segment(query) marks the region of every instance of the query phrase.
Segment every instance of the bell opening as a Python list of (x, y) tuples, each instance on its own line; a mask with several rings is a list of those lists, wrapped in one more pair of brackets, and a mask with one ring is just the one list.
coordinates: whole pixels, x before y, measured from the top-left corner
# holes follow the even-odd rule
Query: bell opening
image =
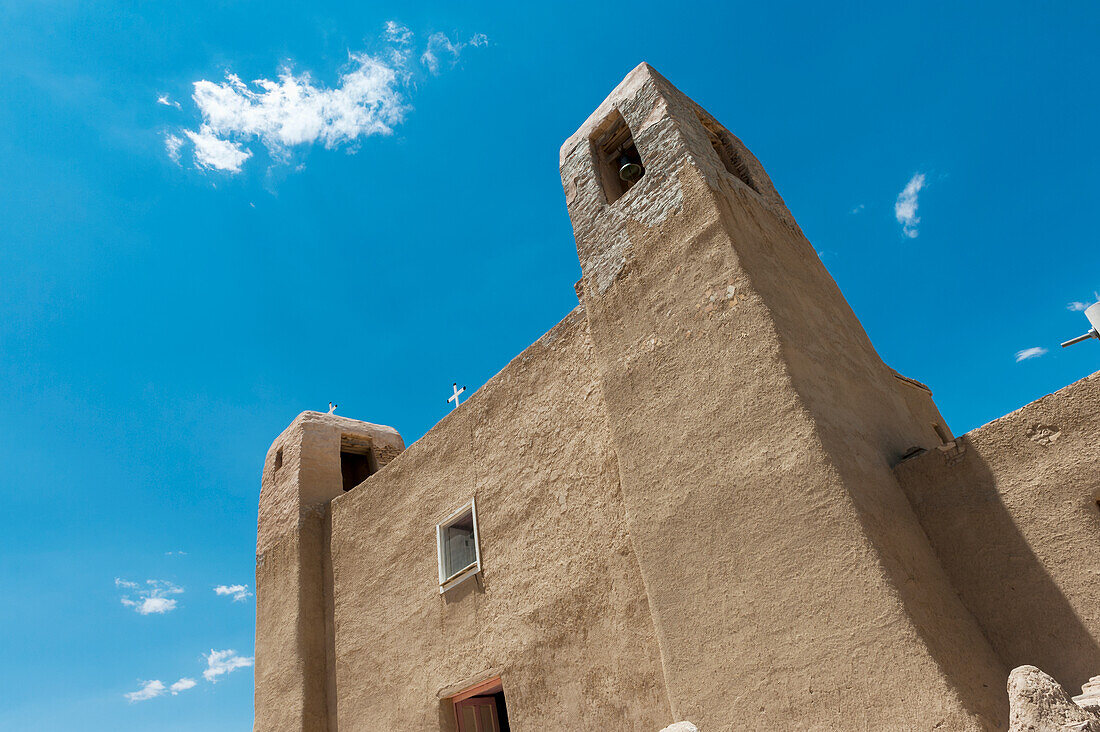
[(645, 174), (645, 168), (628, 126), (619, 111), (614, 109), (607, 119), (595, 130), (590, 139), (594, 159), (599, 170), (599, 175), (608, 203), (613, 203), (640, 181)]

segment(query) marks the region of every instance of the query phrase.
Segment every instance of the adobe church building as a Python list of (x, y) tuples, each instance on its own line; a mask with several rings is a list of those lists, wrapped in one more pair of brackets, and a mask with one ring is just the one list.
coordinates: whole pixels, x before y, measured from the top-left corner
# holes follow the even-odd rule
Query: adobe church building
[(1100, 672), (1100, 439), (1100, 373), (1090, 376), (962, 437), (954, 438), (926, 386), (887, 367), (755, 157), (725, 128), (645, 63), (634, 69), (561, 149), (561, 175), (582, 269), (576, 308), (407, 450), (395, 429), (306, 411), (276, 439), (266, 457), (260, 497), (257, 556), (256, 731), (645, 731), (688, 720), (704, 732), (750, 729), (961, 730), (1006, 729), (1010, 713), (1006, 682), (1013, 667), (1031, 663), (1074, 690)]

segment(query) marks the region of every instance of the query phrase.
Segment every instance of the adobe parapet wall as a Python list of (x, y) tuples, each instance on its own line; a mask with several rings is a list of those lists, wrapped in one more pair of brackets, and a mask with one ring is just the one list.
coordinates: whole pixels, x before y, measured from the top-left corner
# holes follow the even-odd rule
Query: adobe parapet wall
[[(454, 716), (447, 696), (495, 675), (502, 678), (512, 730), (631, 730), (654, 732), (671, 722), (655, 631), (627, 527), (616, 456), (612, 449), (585, 311), (578, 307), (379, 473), (332, 502), (331, 557), (335, 588), (336, 713), (329, 718), (342, 729), (454, 731)], [(434, 526), (472, 498), (476, 499), (483, 573), (440, 595)]]
[(957, 447), (945, 446), (903, 461), (894, 470), (938, 556), (964, 602), (982, 626), (991, 643), (1008, 668), (1030, 663), (1052, 674), (1066, 689), (1077, 689), (1100, 669), (1100, 563), (1098, 559), (1100, 462), (1100, 372), (1096, 373), (958, 438)]

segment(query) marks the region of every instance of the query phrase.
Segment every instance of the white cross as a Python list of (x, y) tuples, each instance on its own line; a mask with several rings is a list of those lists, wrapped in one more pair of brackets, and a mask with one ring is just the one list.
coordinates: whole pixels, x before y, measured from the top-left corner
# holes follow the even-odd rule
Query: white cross
[(447, 402), (454, 402), (454, 410), (458, 407), (460, 402), (459, 399), (459, 395), (463, 393), (466, 389), (466, 385), (460, 389), (457, 387), (457, 383), (453, 383), (453, 390), (454, 392), (452, 396), (448, 398)]

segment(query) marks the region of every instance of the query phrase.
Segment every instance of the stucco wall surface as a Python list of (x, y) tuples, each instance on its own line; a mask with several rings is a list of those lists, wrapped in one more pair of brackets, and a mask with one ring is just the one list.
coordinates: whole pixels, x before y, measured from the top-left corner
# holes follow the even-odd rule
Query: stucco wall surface
[(925, 530), (962, 599), (982, 625), (990, 641), (1009, 667), (1030, 664), (1044, 669), (1068, 689), (1076, 690), (1100, 669), (1100, 511), (1096, 504), (1100, 475), (1100, 371), (961, 437), (957, 449), (936, 449), (900, 463), (895, 470)]
[(258, 514), (256, 580), (257, 614), (254, 729), (258, 732), (282, 732), (289, 729), (326, 730), (335, 704), (331, 683), (331, 568), (328, 563), (327, 503), (342, 492), (340, 454), (342, 437), (348, 434), (371, 446), (380, 466), (405, 447), (399, 435), (391, 428), (315, 412), (304, 412), (274, 441), (265, 459)]
[(698, 107), (644, 64), (600, 108), (616, 107), (630, 126), (646, 167), (645, 177), (613, 204), (603, 195), (586, 138), (599, 124), (598, 112), (563, 147), (562, 176), (584, 274), (583, 290), (616, 453), (619, 458), (628, 520), (657, 628), (673, 714), (710, 730), (769, 729), (780, 723), (798, 728), (861, 729), (981, 729), (1008, 715), (997, 691), (1007, 673), (950, 586), (889, 467), (907, 445), (939, 443), (933, 428), (909, 410), (901, 381), (879, 360), (861, 327), (750, 152), (739, 146), (748, 182), (733, 179), (722, 167), (701, 126)]
[[(616, 459), (611, 449), (584, 313), (579, 307), (381, 472), (331, 503), (336, 655), (339, 730), (450, 730), (450, 704), (439, 697), (496, 672), (502, 677), (513, 730), (657, 730), (671, 722), (647, 599), (626, 528)], [(438, 590), (434, 526), (476, 496), (484, 573), (441, 596)]]
[[(928, 390), (887, 368), (754, 155), (645, 63), (634, 70), (561, 149), (561, 173), (583, 273), (578, 307), (407, 451), (393, 430), (326, 415), (304, 413), (275, 443), (265, 465), (257, 555), (257, 730), (454, 730), (448, 696), (491, 676), (501, 675), (513, 730), (656, 730), (677, 719), (690, 719), (706, 732), (752, 729), (1004, 729), (1008, 713), (1004, 681), (1011, 666), (1035, 663), (1073, 689), (1100, 669), (1100, 564), (1095, 562), (1100, 466), (1100, 373), (954, 441)], [(443, 595), (437, 591), (435, 525), (476, 497), (484, 573)], [(610, 171), (593, 146), (622, 115), (645, 167), (645, 175), (617, 199), (604, 190)], [(359, 429), (392, 463), (348, 493), (341, 492), (340, 436)]]

